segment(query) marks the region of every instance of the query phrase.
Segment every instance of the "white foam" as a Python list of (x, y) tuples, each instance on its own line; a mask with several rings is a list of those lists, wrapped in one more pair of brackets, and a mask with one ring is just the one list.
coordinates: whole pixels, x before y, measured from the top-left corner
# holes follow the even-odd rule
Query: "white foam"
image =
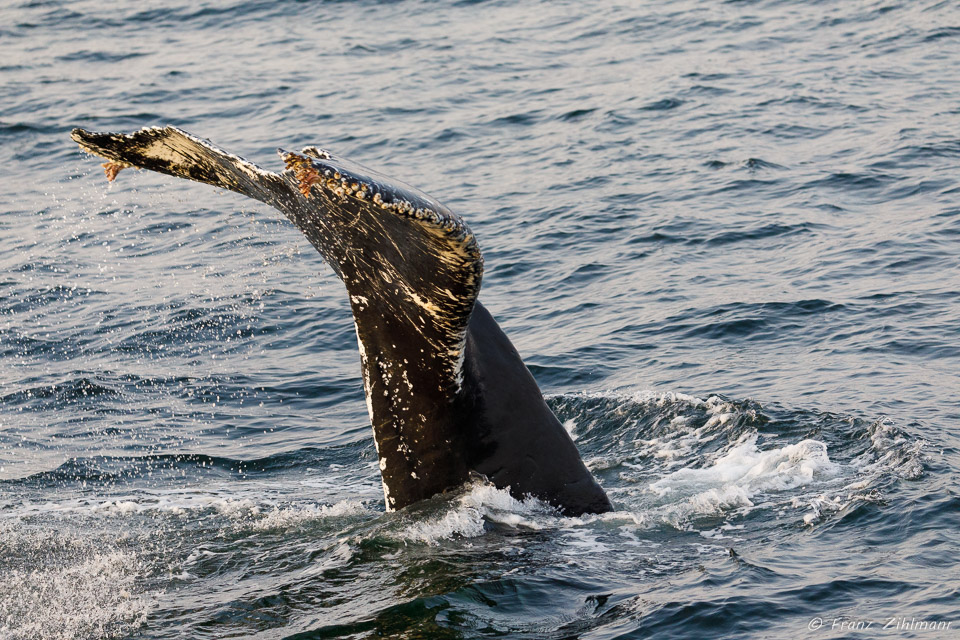
[(869, 435), (871, 442), (871, 449), (860, 462), (864, 468), (864, 472), (875, 475), (891, 470), (900, 477), (909, 480), (915, 480), (923, 476), (923, 450), (927, 444), (924, 440), (909, 441), (888, 417), (882, 416), (870, 426)]
[(0, 571), (0, 637), (4, 640), (85, 639), (127, 636), (143, 624), (153, 603), (142, 594), (137, 594), (138, 583), (148, 571), (136, 554), (128, 551), (103, 549), (98, 542), (48, 531), (29, 531), (7, 522), (0, 532), (0, 548), (14, 546), (17, 551), (36, 558), (31, 568), (7, 567)]
[[(627, 452), (630, 456), (652, 457), (663, 462), (667, 469), (683, 465), (705, 444), (718, 438), (727, 430), (723, 429), (740, 416), (756, 418), (756, 410), (723, 399), (718, 396), (710, 396), (706, 400), (682, 393), (642, 391), (626, 398), (629, 402), (651, 405), (659, 410), (666, 409), (658, 420), (658, 434), (649, 438), (635, 440), (631, 451)], [(595, 394), (589, 397), (611, 398), (611, 395)], [(622, 459), (613, 461), (614, 465), (626, 463)], [(626, 481), (635, 480), (627, 476)]]
[(369, 514), (370, 512), (362, 502), (351, 500), (344, 500), (332, 505), (314, 505), (286, 507), (275, 507), (261, 518), (251, 523), (251, 528), (257, 530), (280, 529), (295, 527), (313, 521), (318, 521), (333, 518), (349, 517)]
[(137, 512), (141, 510), (141, 505), (135, 501), (129, 500), (118, 500), (114, 502), (108, 501), (101, 505), (97, 505), (93, 510), (111, 511), (123, 515)]
[(711, 514), (733, 508), (754, 506), (753, 498), (760, 493), (788, 490), (811, 484), (815, 479), (837, 476), (840, 467), (829, 460), (824, 442), (809, 439), (782, 447), (761, 451), (757, 446), (758, 434), (754, 432), (746, 435), (724, 454), (707, 467), (696, 469), (687, 468), (676, 471), (650, 485), (649, 489), (665, 502), (671, 503), (680, 515)]
[[(151, 491), (104, 500), (92, 500), (88, 498), (78, 498), (56, 502), (35, 503), (27, 502), (17, 505), (9, 505), (8, 515), (22, 518), (45, 514), (65, 515), (72, 514), (95, 514), (102, 517), (126, 518), (140, 515), (196, 518), (215, 517), (226, 519), (239, 529), (263, 530), (295, 527), (310, 521), (353, 516), (371, 513), (363, 501), (346, 499), (331, 505), (296, 501), (286, 503), (244, 496), (235, 492), (226, 496), (222, 491), (178, 490), (168, 491)], [(258, 491), (263, 491), (264, 486), (258, 486)]]
[[(623, 432), (636, 436), (622, 439), (619, 447), (586, 461), (592, 470), (616, 471), (621, 486), (607, 489), (612, 498), (620, 498), (618, 508), (636, 509), (631, 515), (638, 527), (663, 521), (688, 530), (692, 516), (723, 513), (735, 516), (758, 508), (780, 509), (783, 516), (789, 507), (810, 509), (803, 521), (812, 525), (860, 501), (878, 500), (877, 480), (894, 475), (904, 479), (916, 479), (924, 475), (924, 441), (908, 437), (884, 416), (868, 427), (869, 449), (853, 460), (838, 464), (830, 460), (823, 442), (809, 440), (761, 452), (756, 445), (758, 434), (753, 429), (732, 446), (720, 443), (758, 420), (757, 407), (754, 403), (729, 401), (715, 395), (703, 399), (681, 393), (644, 391), (626, 395), (610, 392), (579, 394), (575, 397), (602, 399), (612, 404), (611, 419), (628, 419), (636, 412), (646, 419), (636, 430), (626, 421)], [(632, 403), (648, 406), (624, 411)], [(720, 446), (721, 454), (706, 453)]]
[(398, 533), (398, 537), (404, 541), (431, 544), (438, 544), (440, 540), (461, 537), (471, 538), (484, 535), (484, 519), (508, 526), (535, 529), (554, 526), (561, 520), (551, 506), (534, 498), (518, 500), (511, 496), (507, 489), (499, 489), (487, 482), (476, 481), (468, 486), (466, 492), (457, 499), (454, 506), (441, 515), (410, 524)]

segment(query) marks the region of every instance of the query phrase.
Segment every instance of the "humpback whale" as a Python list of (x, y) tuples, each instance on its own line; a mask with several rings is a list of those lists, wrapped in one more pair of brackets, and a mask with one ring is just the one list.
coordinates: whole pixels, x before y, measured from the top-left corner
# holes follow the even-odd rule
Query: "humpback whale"
[(278, 209), (304, 234), (346, 286), (355, 323), (367, 409), (373, 429), (387, 511), (392, 511), (457, 487), (477, 473), (518, 498), (533, 496), (570, 515), (611, 511), (609, 499), (584, 464), (570, 436), (546, 404), (537, 383), (495, 320), (478, 300), (484, 263), (476, 238), (462, 219), (423, 192), (317, 147), (307, 147), (298, 152), (278, 150), (286, 169), (272, 173), (183, 130), (168, 126), (143, 129), (131, 134), (95, 133), (76, 128), (70, 136), (83, 150), (107, 160), (102, 166), (111, 182), (123, 168), (133, 167), (197, 181), (242, 194)]

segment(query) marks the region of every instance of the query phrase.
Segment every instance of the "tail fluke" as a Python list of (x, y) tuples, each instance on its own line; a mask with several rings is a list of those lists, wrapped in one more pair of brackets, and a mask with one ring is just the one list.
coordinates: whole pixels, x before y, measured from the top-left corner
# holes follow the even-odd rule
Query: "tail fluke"
[(192, 180), (231, 190), (265, 202), (272, 202), (273, 194), (267, 187), (269, 183), (282, 180), (278, 174), (265, 171), (254, 164), (223, 150), (209, 142), (174, 127), (148, 127), (131, 134), (89, 132), (79, 128), (72, 131), (71, 136), (84, 150), (107, 160), (103, 165), (108, 180), (113, 181), (121, 170), (130, 167), (146, 169), (173, 176)]
[(301, 153), (280, 152), (286, 168), (282, 173), (270, 173), (199, 138), (172, 127), (142, 129), (132, 134), (73, 132), (72, 137), (84, 150), (104, 158), (108, 179), (124, 168), (136, 167), (209, 184), (263, 201), (281, 211), (300, 229), (345, 283), (349, 294), (359, 342), (365, 393), (378, 447), (388, 509), (399, 508), (459, 484), (468, 477), (458, 401), (464, 374), (466, 332), (482, 281), (482, 258), (474, 235), (459, 217), (425, 194), (409, 186), (310, 146)]

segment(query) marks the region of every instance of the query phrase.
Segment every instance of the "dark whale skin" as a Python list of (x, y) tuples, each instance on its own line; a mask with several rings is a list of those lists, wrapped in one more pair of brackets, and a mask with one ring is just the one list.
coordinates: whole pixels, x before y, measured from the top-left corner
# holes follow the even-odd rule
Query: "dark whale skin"
[(471, 408), (460, 417), (471, 437), (467, 438), (470, 469), (487, 477), (498, 487), (509, 487), (515, 498), (528, 494), (554, 505), (564, 514), (602, 513), (613, 510), (610, 501), (584, 464), (572, 439), (545, 402), (537, 384), (515, 349), (488, 311), (478, 301), (468, 325), (462, 402)]

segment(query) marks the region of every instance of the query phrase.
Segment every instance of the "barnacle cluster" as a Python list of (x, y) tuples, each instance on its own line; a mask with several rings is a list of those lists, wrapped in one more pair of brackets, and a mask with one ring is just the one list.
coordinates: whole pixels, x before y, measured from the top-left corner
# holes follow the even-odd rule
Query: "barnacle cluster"
[(108, 181), (113, 182), (118, 174), (121, 170), (130, 166), (131, 165), (109, 161), (101, 165), (103, 168)]
[(286, 168), (293, 171), (300, 190), (304, 197), (310, 197), (312, 187), (316, 185), (327, 190), (342, 199), (349, 197), (355, 197), (361, 199), (367, 198), (368, 192), (368, 185), (350, 180), (339, 172), (328, 168), (321, 173), (309, 157), (293, 153), (286, 153), (283, 157)]
[(351, 176), (344, 175), (335, 169), (318, 167), (310, 157), (287, 151), (283, 156), (286, 169), (292, 170), (297, 181), (300, 192), (306, 197), (310, 197), (312, 188), (316, 186), (343, 200), (350, 197), (369, 201), (381, 208), (409, 217), (429, 222), (449, 230), (454, 230), (460, 226), (457, 221), (426, 207), (417, 207), (406, 199), (387, 200), (379, 191), (375, 191), (372, 185)]

